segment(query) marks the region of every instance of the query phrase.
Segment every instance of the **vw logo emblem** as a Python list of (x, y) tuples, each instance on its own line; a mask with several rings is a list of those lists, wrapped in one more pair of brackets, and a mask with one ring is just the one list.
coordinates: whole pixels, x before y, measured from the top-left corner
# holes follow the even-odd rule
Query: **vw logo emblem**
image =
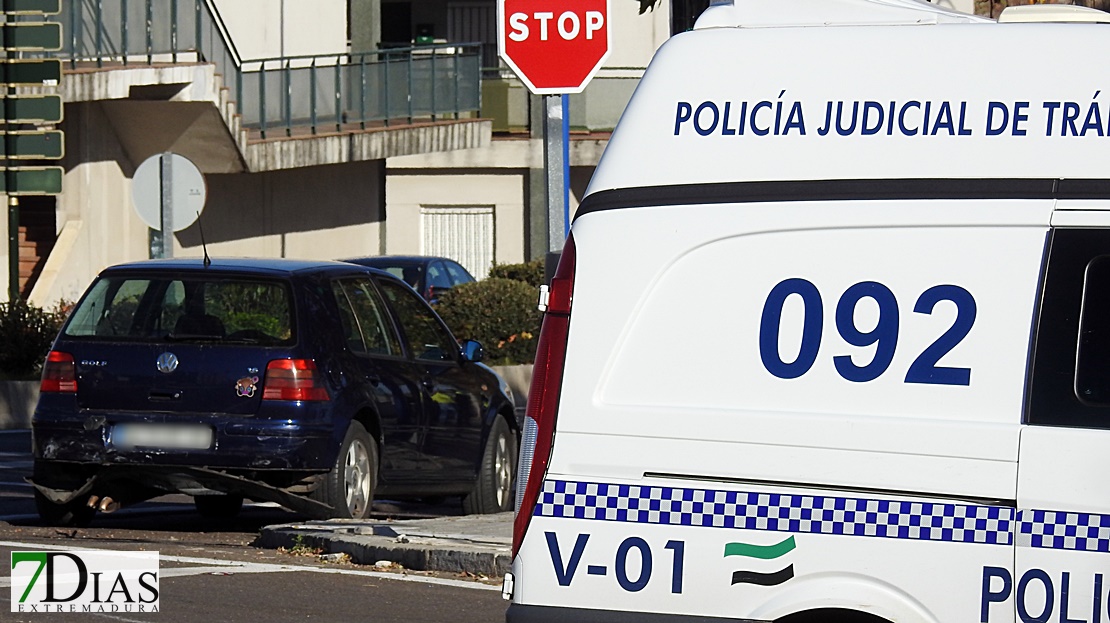
[(178, 358), (172, 352), (164, 352), (156, 359), (156, 367), (160, 372), (168, 374), (174, 372), (178, 366), (179, 362)]

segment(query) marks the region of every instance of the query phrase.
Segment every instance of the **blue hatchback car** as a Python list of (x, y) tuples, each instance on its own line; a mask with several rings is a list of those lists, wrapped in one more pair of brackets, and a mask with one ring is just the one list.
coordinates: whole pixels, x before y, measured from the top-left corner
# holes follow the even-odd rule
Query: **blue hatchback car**
[(466, 512), (510, 511), (519, 434), (510, 389), (481, 359), (481, 346), (472, 340), (460, 344), (426, 302), (400, 280), (387, 273), (342, 262), (231, 259), (227, 260), (174, 259), (131, 263), (105, 269), (85, 292), (58, 336), (43, 368), (40, 398), (33, 418), (34, 482), (38, 510), (45, 523), (86, 523), (98, 509), (107, 511), (172, 491), (194, 496), (198, 511), (209, 516), (234, 516), (245, 498), (272, 501), (315, 517), (365, 518), (375, 494), (402, 497), (461, 495)]

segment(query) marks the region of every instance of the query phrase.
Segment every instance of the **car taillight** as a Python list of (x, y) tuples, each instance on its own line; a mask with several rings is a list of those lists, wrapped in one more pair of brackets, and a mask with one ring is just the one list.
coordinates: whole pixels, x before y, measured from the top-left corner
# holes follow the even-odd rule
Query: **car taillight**
[(546, 312), (542, 323), (527, 407), (519, 461), (512, 555), (516, 557), (533, 513), (545, 478), (552, 447), (567, 346), (575, 266), (575, 248), (572, 236), (568, 236), (555, 274), (552, 279)]
[(74, 357), (68, 353), (57, 351), (50, 351), (43, 367), (39, 393), (77, 393), (77, 383)]
[(262, 400), (303, 401), (328, 401), (329, 397), (313, 360), (297, 359), (281, 359), (269, 361), (266, 371)]

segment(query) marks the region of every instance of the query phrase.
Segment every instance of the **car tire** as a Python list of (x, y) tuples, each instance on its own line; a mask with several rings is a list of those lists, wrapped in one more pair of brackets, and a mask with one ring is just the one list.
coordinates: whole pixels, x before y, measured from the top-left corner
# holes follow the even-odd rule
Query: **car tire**
[(335, 464), (313, 496), (317, 500), (330, 507), (330, 511), (322, 513), (326, 518), (341, 518), (362, 519), (369, 516), (376, 484), (378, 467), (377, 454), (377, 444), (358, 421), (352, 421), (337, 455)]
[(84, 527), (90, 524), (97, 510), (87, 506), (85, 498), (81, 496), (77, 499), (64, 504), (58, 504), (51, 501), (43, 494), (35, 488), (34, 497), (36, 509), (42, 524), (47, 526), (68, 527)]
[(194, 504), (199, 514), (205, 518), (220, 519), (231, 519), (236, 517), (242, 508), (244, 499), (242, 495), (205, 495), (194, 497)]
[(510, 429), (503, 418), (497, 417), (490, 429), (474, 488), (462, 499), (463, 511), (467, 514), (483, 514), (513, 511), (514, 486), (518, 447), (516, 437)]

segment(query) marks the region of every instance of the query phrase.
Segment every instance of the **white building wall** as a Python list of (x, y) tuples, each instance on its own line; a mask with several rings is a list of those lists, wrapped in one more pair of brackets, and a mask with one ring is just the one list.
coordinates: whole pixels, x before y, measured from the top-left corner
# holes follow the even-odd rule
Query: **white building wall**
[(633, 0), (610, 0), (610, 26), (612, 30), (612, 49), (609, 57), (599, 74), (624, 68), (632, 68), (642, 70), (650, 60), (654, 53), (670, 36), (670, 0), (662, 0), (654, 10), (642, 15), (638, 14), (639, 3)]
[[(336, 259), (379, 254), (381, 246), (382, 192), (383, 161), (369, 161), (337, 165), (318, 166), (250, 174), (207, 175), (208, 199), (202, 220), (209, 256), (246, 256), (312, 259)], [(200, 228), (195, 225), (177, 234), (180, 257), (202, 255)]]
[(347, 52), (347, 0), (215, 0), (216, 5), (242, 58), (246, 60), (286, 56), (338, 54)]
[(420, 254), (422, 237), (421, 222), (421, 208), (425, 206), (445, 207), (450, 206), (494, 206), (495, 262), (500, 263), (518, 263), (524, 261), (524, 197), (520, 189), (526, 188), (523, 171), (510, 170), (493, 174), (448, 170), (427, 171), (391, 170), (386, 178), (387, 216), (388, 222), (385, 254)]
[[(381, 249), (384, 184), (383, 160), (313, 167), (252, 174), (206, 174), (208, 196), (201, 219), (210, 257), (244, 256), (330, 259), (379, 254)], [(35, 304), (48, 307), (60, 300), (76, 300), (99, 271), (110, 265), (149, 258), (149, 229), (134, 210), (131, 191), (135, 165), (128, 155), (102, 103), (68, 104), (64, 126), (67, 143), (63, 192), (58, 198), (58, 240), (29, 298)], [(175, 257), (202, 256), (200, 227), (196, 224), (173, 235)], [(7, 270), (2, 272), (6, 288)]]
[(148, 257), (149, 251), (149, 230), (133, 209), (130, 194), (130, 178), (135, 168), (122, 147), (112, 125), (99, 104), (67, 105), (65, 124), (67, 147), (63, 192), (57, 199), (59, 239), (30, 297), (31, 301), (42, 306), (61, 300), (75, 300), (99, 271), (112, 264)]

